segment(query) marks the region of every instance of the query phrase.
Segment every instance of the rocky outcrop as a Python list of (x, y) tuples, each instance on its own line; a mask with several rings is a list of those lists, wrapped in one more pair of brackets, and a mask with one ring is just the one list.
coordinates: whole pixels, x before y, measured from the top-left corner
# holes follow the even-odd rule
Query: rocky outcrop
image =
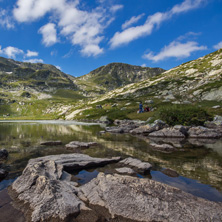
[(66, 148), (69, 149), (84, 148), (89, 148), (89, 147), (98, 145), (98, 143), (94, 142), (83, 142), (77, 141), (74, 141), (70, 142), (71, 143), (65, 145)]
[(181, 138), (185, 138), (187, 134), (187, 128), (186, 128), (182, 126), (176, 126), (169, 128), (165, 128), (161, 130), (153, 132), (148, 135), (151, 137), (168, 137)]
[(149, 124), (135, 128), (135, 129), (130, 131), (130, 133), (134, 134), (138, 134), (147, 135), (155, 131), (158, 131), (164, 128), (165, 126), (166, 128), (166, 123), (160, 120), (155, 120), (153, 124)]
[(81, 154), (65, 154), (61, 155), (48, 156), (34, 159), (31, 159), (21, 175), (12, 185), (12, 190), (16, 193), (17, 199), (29, 204), (31, 211), (31, 221), (51, 221), (53, 217), (54, 220), (61, 221), (65, 220), (69, 215), (77, 216), (80, 212), (80, 210), (87, 210), (85, 205), (77, 196), (78, 188), (75, 188), (76, 184), (70, 180), (70, 175), (62, 170), (67, 169), (79, 169), (96, 166), (99, 166), (118, 161), (121, 158), (106, 159), (94, 158)]
[(150, 163), (146, 162), (142, 162), (141, 160), (129, 157), (130, 158), (123, 159), (125, 160), (120, 161), (121, 164), (128, 165), (132, 167), (138, 169), (136, 170), (142, 173), (146, 173), (149, 172), (152, 167), (152, 165)]
[(41, 142), (40, 145), (51, 146), (62, 145), (62, 142), (60, 141), (44, 141), (46, 142)]
[(78, 195), (82, 200), (87, 201), (91, 204), (101, 206), (107, 208), (113, 219), (114, 217), (120, 216), (129, 220), (138, 221), (166, 221), (173, 222), (177, 221), (184, 222), (209, 221), (222, 221), (222, 205), (218, 203), (207, 201), (203, 199), (195, 197), (176, 188), (148, 179), (143, 179), (127, 176), (122, 176), (117, 174), (113, 175), (105, 175), (104, 173), (100, 173), (97, 177), (81, 187)]
[(188, 130), (188, 134), (190, 138), (218, 138), (222, 136), (222, 133), (219, 132), (213, 129), (211, 129), (204, 127), (199, 126), (197, 127), (192, 127)]
[(7, 159), (8, 155), (8, 151), (5, 149), (1, 149), (0, 152), (0, 161), (2, 159), (3, 160)]

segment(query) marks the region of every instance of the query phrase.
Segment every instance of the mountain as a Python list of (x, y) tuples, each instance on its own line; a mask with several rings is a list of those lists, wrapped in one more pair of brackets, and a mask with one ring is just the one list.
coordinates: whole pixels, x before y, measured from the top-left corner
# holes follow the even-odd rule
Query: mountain
[(162, 101), (169, 101), (176, 102), (183, 101), (187, 100), (191, 102), (208, 100), (209, 101), (222, 101), (222, 49), (219, 50), (198, 59), (183, 64), (170, 70), (166, 71), (161, 74), (156, 76), (137, 83), (131, 84), (117, 90), (112, 91), (100, 98), (101, 101), (107, 98), (118, 97), (123, 97), (127, 98), (127, 96), (139, 97), (147, 97), (160, 99)]
[(17, 91), (22, 90), (31, 91), (35, 90), (39, 92), (51, 92), (61, 88), (64, 89), (69, 89), (76, 90), (77, 86), (73, 82), (74, 77), (68, 75), (62, 72), (55, 67), (51, 65), (43, 64), (39, 63), (35, 64), (31, 63), (26, 63), (15, 61), (11, 59), (7, 59), (0, 56), (0, 88), (3, 89)]
[[(146, 119), (154, 115), (159, 108), (174, 104), (190, 104), (196, 107), (204, 107), (212, 114), (222, 115), (222, 49), (221, 49), (198, 59), (183, 64), (170, 70), (166, 71), (159, 68), (146, 68), (119, 63), (112, 63), (101, 67), (79, 78), (75, 78), (62, 72), (52, 65), (24, 63), (18, 62), (0, 57), (0, 115), (11, 114), (10, 118), (53, 119), (98, 119), (102, 116), (106, 116), (110, 119), (124, 118), (135, 119)], [(136, 112), (140, 101), (154, 108), (154, 112), (144, 113), (138, 116)], [(97, 108), (102, 106), (102, 110)]]
[(158, 75), (165, 71), (164, 69), (158, 68), (153, 68), (137, 66), (121, 63), (110, 63), (110, 64), (100, 67), (90, 72), (90, 73), (75, 79), (74, 82), (78, 85), (80, 89), (84, 90), (86, 93), (90, 94), (94, 93), (95, 94), (104, 94), (104, 93), (126, 85), (131, 83), (135, 83)]

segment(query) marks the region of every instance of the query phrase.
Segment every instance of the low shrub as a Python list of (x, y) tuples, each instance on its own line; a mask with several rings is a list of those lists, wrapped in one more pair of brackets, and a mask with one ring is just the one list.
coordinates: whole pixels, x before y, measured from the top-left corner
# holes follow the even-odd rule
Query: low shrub
[(207, 113), (207, 111), (202, 108), (191, 105), (167, 105), (169, 106), (164, 106), (159, 108), (157, 112), (157, 118), (158, 118), (164, 121), (168, 124), (172, 126), (175, 125), (196, 125), (203, 126), (205, 121), (207, 121), (212, 120), (212, 116)]

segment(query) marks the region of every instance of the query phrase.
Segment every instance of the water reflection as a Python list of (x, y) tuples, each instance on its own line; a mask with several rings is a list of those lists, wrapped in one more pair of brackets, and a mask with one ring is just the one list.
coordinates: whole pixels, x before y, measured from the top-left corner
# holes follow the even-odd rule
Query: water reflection
[[(66, 121), (25, 121), (27, 122), (18, 121), (16, 122), (0, 122), (0, 149), (5, 148), (10, 152), (8, 160), (2, 163), (4, 169), (10, 172), (5, 181), (0, 182), (0, 188), (2, 189), (8, 186), (12, 180), (19, 176), (30, 158), (48, 155), (66, 153), (80, 152), (97, 157), (105, 157), (120, 156), (124, 157), (131, 156), (149, 162), (153, 165), (152, 178), (156, 180), (170, 184), (191, 192), (194, 188), (194, 194), (198, 189), (201, 197), (202, 193), (206, 193), (205, 197), (211, 196), (210, 194), (216, 190), (211, 187), (215, 188), (220, 192), (222, 191), (222, 140), (214, 140), (210, 141), (202, 140), (191, 140), (187, 141), (183, 140), (151, 138), (140, 138), (125, 134), (114, 134), (108, 133), (102, 134), (98, 133), (103, 130), (103, 126), (93, 124), (89, 125)], [(96, 142), (101, 145), (87, 149), (80, 150), (67, 150), (64, 145), (74, 140), (89, 142)], [(163, 153), (152, 149), (149, 142), (164, 143), (169, 143), (177, 147), (178, 151), (171, 153)], [(174, 170), (181, 176), (177, 178), (169, 177), (160, 172), (162, 168), (169, 168)], [(63, 145), (59, 146), (53, 146), (49, 147), (40, 145), (41, 142), (50, 141), (61, 140)], [(195, 186), (200, 183), (209, 187)], [(217, 193), (219, 199), (221, 194)], [(186, 179), (189, 183), (185, 183)], [(81, 175), (86, 177), (86, 174)]]

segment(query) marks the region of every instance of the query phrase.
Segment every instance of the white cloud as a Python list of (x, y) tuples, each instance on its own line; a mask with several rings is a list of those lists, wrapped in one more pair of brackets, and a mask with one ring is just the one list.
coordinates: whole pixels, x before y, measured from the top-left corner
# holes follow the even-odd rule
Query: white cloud
[(40, 32), (43, 36), (43, 44), (46, 46), (50, 46), (58, 42), (57, 37), (57, 32), (55, 27), (56, 25), (52, 23), (49, 23), (45, 25), (39, 29), (39, 34)]
[(7, 56), (7, 57), (15, 59), (16, 57), (16, 55), (23, 54), (24, 54), (23, 50), (19, 49), (15, 47), (9, 46), (5, 48), (1, 49), (1, 45), (0, 47), (0, 54)]
[(26, 57), (33, 57), (38, 56), (39, 53), (34, 51), (27, 50)]
[(176, 5), (170, 10), (163, 13), (159, 12), (149, 16), (144, 24), (140, 26), (131, 27), (121, 32), (116, 32), (110, 41), (111, 48), (115, 48), (129, 43), (135, 40), (144, 36), (150, 35), (154, 29), (154, 28), (158, 28), (161, 23), (171, 18), (175, 15), (178, 14), (192, 10), (201, 6), (205, 1), (206, 0), (184, 0), (184, 2), (180, 4)]
[(132, 18), (128, 20), (122, 25), (122, 29), (125, 29), (131, 26), (139, 21), (145, 14), (143, 13), (144, 14), (139, 14), (141, 15), (130, 17)]
[(212, 47), (217, 50), (221, 48), (222, 48), (222, 41), (217, 44)]
[(32, 63), (43, 63), (45, 62), (41, 59), (30, 59), (28, 60), (23, 60), (23, 62)]
[(111, 12), (113, 13), (117, 12), (117, 11), (122, 9), (124, 6), (122, 5), (113, 5), (110, 9)]
[(142, 64), (141, 67), (146, 67), (146, 64)]
[(103, 49), (99, 45), (103, 39), (103, 32), (106, 27), (112, 22), (113, 18), (113, 14), (119, 10), (124, 6), (120, 5), (114, 5), (110, 7), (104, 6), (101, 4), (109, 4), (104, 1), (99, 1), (99, 6), (93, 9), (87, 10), (82, 10), (80, 9), (82, 5), (79, 4), (80, 0), (72, 0), (74, 1), (64, 0), (18, 0), (13, 12), (15, 19), (20, 22), (32, 22), (37, 20), (45, 16), (45, 15), (49, 15), (50, 22), (41, 28), (39, 32), (43, 35), (43, 43), (47, 46), (53, 45), (54, 43), (58, 42), (58, 38), (57, 33), (60, 37), (62, 36), (69, 40), (74, 45), (80, 46), (80, 50), (83, 54), (88, 56), (90, 55), (94, 56), (99, 54), (103, 52)]
[(0, 26), (4, 27), (8, 29), (10, 29), (14, 28), (14, 24), (12, 20), (11, 16), (9, 16), (7, 11), (3, 9), (0, 9)]
[(191, 41), (185, 42), (187, 43), (183, 43), (176, 41), (174, 41), (169, 44), (169, 45), (164, 47), (158, 54), (154, 55), (153, 52), (148, 53), (143, 56), (144, 58), (156, 62), (172, 57), (178, 58), (185, 58), (190, 56), (192, 52), (196, 51), (205, 50), (208, 48), (205, 46), (199, 46), (197, 42)]

